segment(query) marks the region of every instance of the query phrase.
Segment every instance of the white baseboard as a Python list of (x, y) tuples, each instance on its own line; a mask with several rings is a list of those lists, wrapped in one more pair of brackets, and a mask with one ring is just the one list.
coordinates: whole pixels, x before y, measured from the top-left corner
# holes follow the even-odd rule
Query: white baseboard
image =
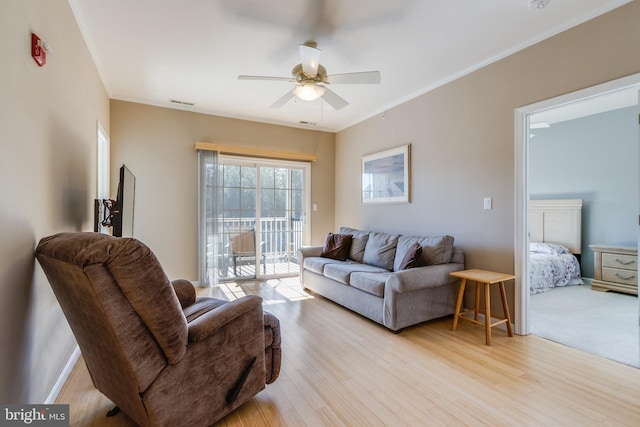
[(77, 344), (75, 348), (64, 367), (57, 380), (49, 394), (45, 400), (44, 404), (53, 404), (57, 398), (61, 390), (71, 373), (81, 354), (79, 347), (78, 348)]

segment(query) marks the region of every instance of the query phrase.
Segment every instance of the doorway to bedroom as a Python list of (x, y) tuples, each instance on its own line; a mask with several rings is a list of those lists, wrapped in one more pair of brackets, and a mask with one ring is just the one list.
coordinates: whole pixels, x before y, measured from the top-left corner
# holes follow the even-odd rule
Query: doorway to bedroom
[[(516, 186), (517, 190), (516, 241), (516, 274), (521, 278), (515, 291), (516, 331), (521, 334), (532, 334), (634, 366), (639, 366), (640, 341), (638, 300), (636, 296), (621, 293), (592, 291), (590, 286), (594, 273), (594, 255), (589, 245), (619, 245), (638, 247), (638, 166), (640, 162), (638, 151), (638, 91), (640, 87), (640, 74), (522, 108), (516, 111)], [(577, 252), (585, 285), (556, 287), (530, 296), (530, 286), (537, 287), (537, 280), (532, 283), (529, 245), (530, 199), (578, 199), (584, 202), (582, 217), (582, 250)]]

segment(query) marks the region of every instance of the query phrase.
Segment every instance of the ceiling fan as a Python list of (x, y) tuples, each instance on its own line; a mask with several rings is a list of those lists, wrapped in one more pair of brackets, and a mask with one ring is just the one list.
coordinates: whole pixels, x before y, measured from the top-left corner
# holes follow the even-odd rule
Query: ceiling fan
[(326, 86), (330, 84), (380, 84), (380, 71), (375, 71), (348, 73), (328, 75), (326, 68), (319, 63), (321, 51), (315, 42), (309, 41), (299, 45), (300, 51), (301, 63), (296, 65), (292, 70), (292, 77), (277, 77), (261, 76), (239, 75), (238, 80), (258, 80), (287, 81), (296, 83), (295, 88), (287, 93), (270, 106), (270, 108), (279, 108), (283, 106), (290, 100), (296, 96), (305, 101), (312, 101), (321, 98), (336, 110), (346, 107), (349, 103)]

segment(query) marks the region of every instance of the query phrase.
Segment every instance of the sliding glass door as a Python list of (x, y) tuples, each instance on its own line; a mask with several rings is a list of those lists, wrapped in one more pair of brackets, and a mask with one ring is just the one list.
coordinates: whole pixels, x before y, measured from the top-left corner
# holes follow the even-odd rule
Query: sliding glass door
[[(309, 175), (309, 164), (305, 163), (243, 158), (219, 155), (209, 168), (206, 161), (201, 163), (210, 176), (201, 183), (201, 203), (208, 207), (200, 213), (206, 215), (200, 238), (205, 244), (201, 246), (201, 272), (203, 284), (213, 284), (222, 281), (294, 275), (298, 273), (297, 250), (307, 239), (307, 222), (304, 217), (309, 205), (307, 194)], [(203, 185), (209, 189), (202, 192)]]

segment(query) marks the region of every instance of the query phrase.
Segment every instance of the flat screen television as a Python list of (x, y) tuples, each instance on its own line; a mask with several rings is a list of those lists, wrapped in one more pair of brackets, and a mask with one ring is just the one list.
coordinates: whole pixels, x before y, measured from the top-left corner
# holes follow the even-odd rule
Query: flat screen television
[(123, 164), (120, 169), (119, 181), (117, 195), (115, 212), (113, 212), (112, 224), (113, 228), (113, 236), (120, 237), (133, 237), (134, 221), (135, 195), (135, 177), (129, 169)]

